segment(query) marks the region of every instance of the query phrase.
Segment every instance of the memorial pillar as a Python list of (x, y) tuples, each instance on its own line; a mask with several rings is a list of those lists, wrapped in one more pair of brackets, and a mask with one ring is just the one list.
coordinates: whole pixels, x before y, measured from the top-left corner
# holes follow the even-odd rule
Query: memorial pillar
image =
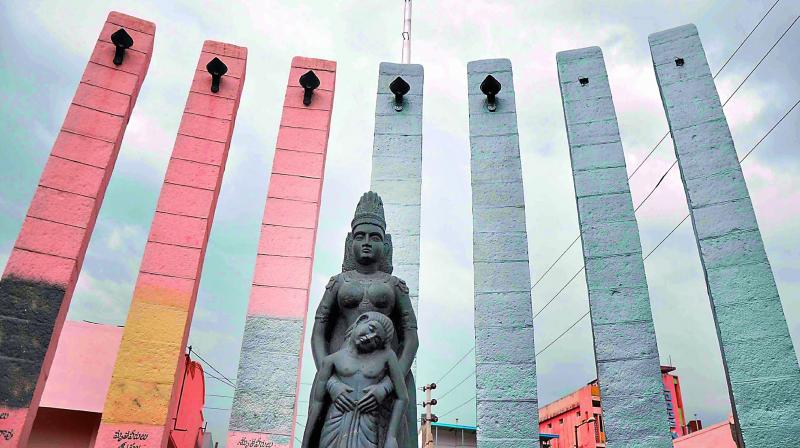
[[(319, 211), (335, 85), (336, 62), (295, 56), (292, 61), (263, 219), (256, 263), (243, 339), (228, 435), (228, 446), (271, 446), (283, 448), (293, 446), (303, 344)], [(320, 80), (319, 87), (315, 89), (308, 105), (304, 105), (304, 90), (299, 83), (300, 77), (310, 71)]]
[[(409, 288), (409, 294), (414, 310), (418, 311), (419, 285), (421, 188), (422, 142), (422, 119), (424, 72), (422, 64), (400, 64), (384, 62), (380, 64), (376, 105), (371, 180), (370, 188), (383, 198), (386, 221), (392, 224), (388, 232), (392, 235), (394, 275), (405, 280)], [(400, 102), (402, 109), (398, 111), (396, 98), (389, 86), (399, 77), (408, 84), (409, 89)]]
[[(247, 48), (206, 40), (198, 62), (151, 226), (104, 409), (100, 427), (94, 446), (101, 448), (119, 447), (123, 442), (143, 448), (166, 447), (174, 421), (181, 382), (182, 366), (206, 249), (245, 77)], [(227, 66), (227, 74), (223, 76), (216, 93), (211, 90), (212, 78), (205, 66), (216, 57)]]
[(734, 414), (747, 447), (770, 446), (800, 446), (800, 422), (795, 418), (800, 409), (800, 370), (774, 278), (766, 253), (732, 138), (696, 27), (688, 25), (650, 35), (649, 40), (655, 72), (672, 137), (691, 216), (719, 341)]
[[(26, 445), (61, 331), (94, 226), (139, 90), (147, 72), (153, 47), (155, 28), (153, 23), (112, 11), (107, 17), (44, 169), (32, 201), (0, 282), (0, 447), (22, 447)], [(125, 52), (120, 65), (115, 64), (115, 48), (111, 35), (120, 31), (134, 41)]]
[[(538, 406), (528, 247), (522, 174), (511, 62), (505, 58), (469, 62), (468, 67), (468, 84), (473, 226), (473, 240), (478, 448), (512, 447), (517, 448), (538, 448)], [(481, 85), (489, 81), (487, 75), (499, 82), (500, 90), (492, 100), (482, 93)]]
[(634, 212), (621, 139), (601, 48), (591, 47), (557, 53), (558, 73), (567, 132), (582, 242), (597, 372), (601, 394), (604, 426), (609, 447), (672, 447), (672, 441), (665, 403), (658, 351), (651, 310), (638, 227)]

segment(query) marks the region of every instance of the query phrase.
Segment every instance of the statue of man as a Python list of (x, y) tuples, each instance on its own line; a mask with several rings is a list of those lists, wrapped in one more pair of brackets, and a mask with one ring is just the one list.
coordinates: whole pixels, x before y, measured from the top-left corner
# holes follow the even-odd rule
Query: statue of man
[[(384, 448), (396, 398), (408, 395), (408, 401), (396, 439), (400, 448), (416, 448), (416, 392), (411, 368), (418, 346), (417, 324), (405, 281), (391, 275), (392, 238), (387, 232), (382, 200), (375, 192), (367, 192), (359, 200), (346, 241), (343, 272), (331, 278), (316, 313), (311, 342), (312, 353), (318, 371), (322, 370), (324, 360), (348, 344), (346, 333), (361, 315), (368, 312), (376, 312), (388, 317), (396, 330), (386, 345), (394, 352), (405, 382), (406, 394), (398, 394), (389, 374), (379, 381), (355, 389), (334, 375), (325, 383), (326, 393), (317, 393), (316, 389), (323, 386), (314, 384), (311, 393), (307, 426), (315, 429), (306, 432), (303, 445), (319, 447), (324, 420), (354, 410), (367, 414), (374, 414), (377, 427), (377, 448)], [(314, 408), (317, 421), (311, 421)], [(322, 406), (323, 411), (316, 410), (315, 406)]]

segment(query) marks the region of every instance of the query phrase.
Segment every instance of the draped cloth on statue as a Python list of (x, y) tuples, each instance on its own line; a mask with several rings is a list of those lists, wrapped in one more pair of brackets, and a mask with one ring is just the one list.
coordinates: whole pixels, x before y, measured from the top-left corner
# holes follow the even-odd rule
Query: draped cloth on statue
[(363, 414), (357, 409), (343, 413), (334, 406), (330, 406), (320, 437), (320, 448), (378, 448), (378, 427), (375, 413)]

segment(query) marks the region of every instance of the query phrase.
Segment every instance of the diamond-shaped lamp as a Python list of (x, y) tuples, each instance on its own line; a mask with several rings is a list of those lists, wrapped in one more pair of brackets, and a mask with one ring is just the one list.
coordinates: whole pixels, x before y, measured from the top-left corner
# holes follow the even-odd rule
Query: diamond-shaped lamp
[(410, 90), (410, 86), (405, 80), (398, 76), (395, 80), (390, 83), (389, 88), (391, 92), (395, 95), (395, 103), (394, 107), (396, 111), (403, 111), (403, 96), (407, 94)]
[(313, 91), (320, 86), (320, 80), (315, 73), (311, 69), (299, 78), (299, 83), (304, 90), (304, 94), (303, 105), (310, 106), (313, 93)]
[(211, 74), (212, 78), (211, 91), (217, 94), (220, 85), (221, 77), (227, 73), (228, 69), (227, 65), (222, 62), (219, 58), (215, 57), (206, 65), (207, 71)]
[(123, 62), (125, 50), (131, 47), (134, 43), (133, 39), (122, 27), (111, 35), (111, 40), (115, 47), (115, 55), (113, 61), (114, 65), (121, 65)]
[(485, 94), (487, 98), (487, 109), (492, 112), (496, 110), (496, 96), (501, 90), (501, 85), (499, 81), (491, 75), (487, 75), (480, 85), (481, 92)]

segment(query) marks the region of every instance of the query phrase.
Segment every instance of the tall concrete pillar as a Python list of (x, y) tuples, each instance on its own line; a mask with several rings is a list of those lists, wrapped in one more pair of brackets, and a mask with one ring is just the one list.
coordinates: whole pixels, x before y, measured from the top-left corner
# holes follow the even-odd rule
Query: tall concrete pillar
[[(261, 446), (290, 447), (294, 439), (294, 422), (296, 418), (303, 345), (318, 219), (335, 85), (336, 62), (295, 56), (292, 62), (267, 197), (243, 340), (228, 436), (228, 446)], [(298, 83), (299, 78), (311, 69), (321, 81), (308, 106), (303, 103), (304, 92)]]
[[(406, 281), (409, 288), (409, 294), (414, 310), (418, 310), (419, 286), (422, 138), (422, 119), (424, 72), (422, 64), (400, 64), (384, 62), (380, 64), (375, 116), (375, 127), (370, 190), (377, 192), (383, 200), (389, 232), (392, 236), (394, 275)], [(395, 96), (391, 93), (389, 85), (399, 76), (411, 87), (403, 99), (401, 112), (395, 109)]]
[[(124, 133), (150, 62), (155, 30), (153, 23), (112, 11), (105, 22), (54, 145), (0, 282), (0, 447), (25, 447), (27, 442), (60, 334), (94, 226), (116, 159)], [(120, 65), (114, 64), (115, 48), (110, 36), (122, 28), (133, 40)]]
[[(378, 193), (383, 201), (388, 230), (392, 237), (393, 251), (393, 275), (406, 281), (412, 306), (418, 316), (420, 255), (422, 137), (422, 126), (424, 71), (423, 66), (418, 64), (402, 64), (382, 62), (379, 69), (370, 189)], [(399, 106), (389, 86), (399, 77), (408, 84), (409, 89)], [(416, 421), (417, 404), (411, 396), (406, 412)], [(417, 436), (415, 428), (409, 428), (408, 440), (415, 440)], [(416, 373), (416, 359), (412, 367), (412, 372)]]
[(602, 401), (604, 425), (609, 447), (672, 447), (672, 441), (664, 397), (659, 358), (639, 235), (630, 192), (622, 144), (602, 52), (598, 46), (557, 53), (557, 65), (568, 138), (581, 234), (591, 317), (595, 356)]
[[(203, 46), (151, 226), (105, 405), (99, 430), (94, 446), (101, 448), (119, 447), (124, 441), (145, 448), (165, 448), (174, 425), (185, 350), (194, 309), (205, 254), (245, 76), (247, 48), (207, 40)], [(222, 79), (217, 94), (211, 91), (212, 78), (205, 67), (215, 57), (227, 65), (229, 71)]]
[(770, 446), (800, 446), (800, 422), (795, 418), (800, 410), (800, 371), (779, 296), (731, 135), (697, 30), (693, 24), (653, 34), (649, 37), (652, 58), (687, 198), (720, 344), (733, 409), (747, 447)]
[[(523, 186), (513, 80), (511, 62), (505, 59), (471, 61), (468, 65), (468, 82), (472, 193), (475, 322), (478, 448), (514, 447), (519, 448), (538, 448), (538, 408), (529, 262)], [(495, 99), (496, 111), (488, 111), (486, 96), (481, 92), (480, 85), (489, 74), (501, 83), (501, 90)]]

